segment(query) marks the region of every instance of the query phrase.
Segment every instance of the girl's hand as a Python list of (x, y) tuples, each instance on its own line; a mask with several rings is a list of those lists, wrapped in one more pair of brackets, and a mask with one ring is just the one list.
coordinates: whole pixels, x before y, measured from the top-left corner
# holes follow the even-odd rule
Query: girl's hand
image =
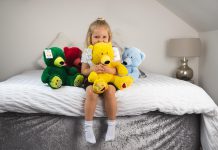
[(100, 64), (98, 65), (93, 65), (90, 69), (91, 71), (95, 71), (97, 73), (104, 73), (105, 71), (104, 69), (104, 65)]
[(103, 65), (104, 73), (115, 74), (116, 74), (116, 68), (112, 68), (107, 66), (108, 65)]

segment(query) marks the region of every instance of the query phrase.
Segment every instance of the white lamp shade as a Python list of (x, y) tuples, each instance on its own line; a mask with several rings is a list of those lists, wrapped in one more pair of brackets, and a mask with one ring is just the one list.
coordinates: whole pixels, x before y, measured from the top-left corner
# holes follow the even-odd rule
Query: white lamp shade
[(200, 56), (201, 43), (199, 38), (179, 38), (175, 39), (171, 39), (168, 44), (169, 55), (171, 56), (180, 57), (193, 57)]

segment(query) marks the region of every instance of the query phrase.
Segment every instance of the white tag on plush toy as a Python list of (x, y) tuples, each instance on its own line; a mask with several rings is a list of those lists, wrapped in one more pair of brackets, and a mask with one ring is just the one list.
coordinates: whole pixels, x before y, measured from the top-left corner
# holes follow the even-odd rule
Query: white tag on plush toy
[(46, 59), (52, 59), (53, 57), (51, 50), (52, 49), (46, 49), (44, 50)]

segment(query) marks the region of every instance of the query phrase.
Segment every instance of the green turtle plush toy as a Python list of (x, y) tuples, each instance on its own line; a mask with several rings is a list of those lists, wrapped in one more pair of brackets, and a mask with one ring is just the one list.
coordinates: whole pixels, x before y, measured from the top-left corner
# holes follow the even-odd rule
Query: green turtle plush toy
[(82, 85), (84, 78), (84, 76), (79, 73), (75, 67), (66, 67), (65, 64), (65, 58), (64, 53), (61, 48), (55, 47), (51, 47), (53, 48), (48, 48), (43, 51), (43, 55), (44, 61), (47, 66), (43, 72), (41, 78), (41, 79), (43, 83), (47, 83), (51, 88), (56, 89), (60, 88), (63, 85), (72, 86), (76, 86), (78, 87)]

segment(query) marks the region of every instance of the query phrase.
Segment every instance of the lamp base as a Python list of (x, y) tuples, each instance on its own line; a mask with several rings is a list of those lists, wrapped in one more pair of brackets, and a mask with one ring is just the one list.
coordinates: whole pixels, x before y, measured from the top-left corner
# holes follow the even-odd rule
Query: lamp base
[(178, 79), (184, 80), (188, 81), (192, 79), (193, 75), (193, 71), (188, 65), (188, 59), (185, 57), (184, 56), (182, 60), (181, 58), (181, 66), (177, 69), (176, 76)]

